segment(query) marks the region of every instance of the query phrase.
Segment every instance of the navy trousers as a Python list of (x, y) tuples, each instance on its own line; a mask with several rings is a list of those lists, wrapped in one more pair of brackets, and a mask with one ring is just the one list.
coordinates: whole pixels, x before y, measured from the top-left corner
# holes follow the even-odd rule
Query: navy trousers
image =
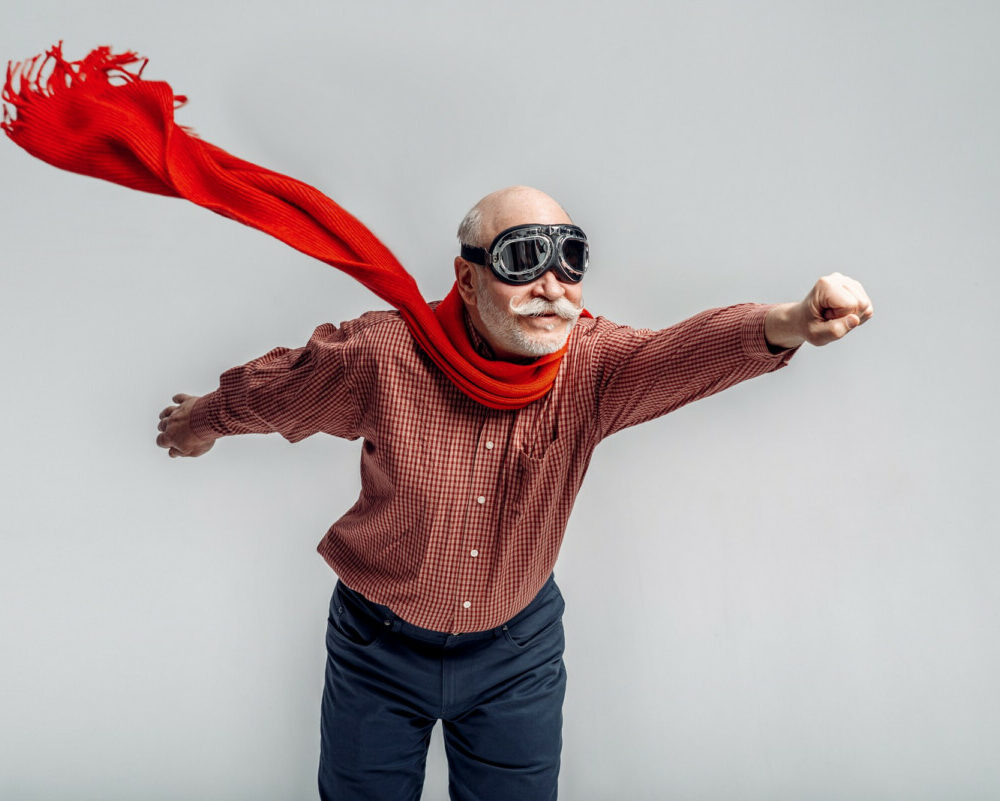
[(331, 602), (326, 641), (328, 653), (321, 719), (320, 797), (324, 801), (416, 801), (421, 797), (429, 739), (435, 722), (441, 719), (449, 773), (449, 791), (452, 801), (552, 801), (556, 798), (562, 736), (562, 710), (566, 681), (562, 617), (565, 604), (552, 575), (531, 604), (502, 626), (486, 631), (456, 635), (420, 628), (400, 619), (386, 606), (374, 604), (338, 580)]

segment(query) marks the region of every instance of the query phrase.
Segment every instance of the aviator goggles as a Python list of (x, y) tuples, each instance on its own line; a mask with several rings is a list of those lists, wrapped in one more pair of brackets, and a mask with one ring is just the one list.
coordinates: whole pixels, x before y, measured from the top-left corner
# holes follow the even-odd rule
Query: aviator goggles
[(574, 225), (545, 225), (529, 224), (511, 227), (499, 233), (488, 249), (461, 244), (461, 257), (473, 263), (490, 267), (495, 276), (504, 283), (516, 285), (531, 283), (550, 269), (554, 269), (559, 280), (571, 283), (581, 282), (589, 262), (589, 250), (586, 236), (582, 229)]

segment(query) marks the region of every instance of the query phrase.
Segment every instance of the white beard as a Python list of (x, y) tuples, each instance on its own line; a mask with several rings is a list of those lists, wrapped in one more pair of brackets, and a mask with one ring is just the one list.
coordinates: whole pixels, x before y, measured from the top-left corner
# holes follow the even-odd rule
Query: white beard
[[(482, 322), (493, 339), (507, 351), (526, 356), (544, 356), (555, 352), (563, 347), (581, 311), (564, 299), (552, 303), (538, 299), (529, 300), (516, 308), (511, 301), (509, 313), (501, 309), (477, 277), (475, 281), (476, 288), (477, 306)], [(548, 332), (554, 332), (558, 328), (562, 329), (559, 333), (527, 332), (520, 326), (517, 314), (534, 313), (532, 306), (537, 300), (547, 311), (558, 305), (562, 313), (573, 314), (571, 319), (563, 318), (546, 327)]]

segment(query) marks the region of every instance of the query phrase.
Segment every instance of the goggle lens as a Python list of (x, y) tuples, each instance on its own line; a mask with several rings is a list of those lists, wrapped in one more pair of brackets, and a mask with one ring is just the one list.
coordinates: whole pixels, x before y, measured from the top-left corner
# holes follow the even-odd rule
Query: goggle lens
[(549, 259), (550, 241), (541, 237), (534, 237), (506, 243), (498, 254), (502, 270), (513, 279), (534, 280)]
[(567, 238), (562, 242), (561, 254), (562, 260), (571, 272), (573, 280), (581, 280), (587, 266), (587, 243), (581, 239), (571, 238)]

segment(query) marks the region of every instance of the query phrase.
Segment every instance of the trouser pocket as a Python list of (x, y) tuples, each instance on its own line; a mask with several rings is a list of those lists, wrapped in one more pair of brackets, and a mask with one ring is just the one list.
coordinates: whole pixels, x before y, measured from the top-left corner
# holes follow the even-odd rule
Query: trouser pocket
[(344, 644), (357, 648), (371, 648), (379, 642), (385, 626), (359, 594), (349, 589), (339, 579), (333, 593), (329, 609), (327, 638), (328, 644)]
[(542, 643), (550, 643), (555, 636), (561, 641), (563, 637), (562, 619), (565, 606), (564, 600), (554, 581), (549, 581), (535, 600), (521, 612), (501, 627), (506, 641), (513, 647), (519, 650), (525, 650)]

